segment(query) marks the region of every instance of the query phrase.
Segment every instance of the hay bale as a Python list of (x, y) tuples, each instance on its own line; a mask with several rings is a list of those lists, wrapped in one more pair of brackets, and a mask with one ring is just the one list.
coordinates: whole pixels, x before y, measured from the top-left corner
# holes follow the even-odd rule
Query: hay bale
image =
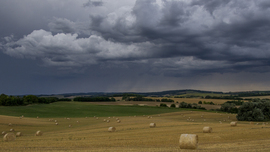
[(16, 135), (15, 137), (14, 133), (9, 133), (5, 134), (5, 136), (3, 138), (3, 140), (7, 142), (10, 141), (14, 141), (16, 139)]
[(4, 131), (3, 130), (1, 134), (4, 135), (7, 133)]
[(54, 121), (57, 122), (57, 120)]
[(9, 122), (8, 126), (12, 126), (11, 122), (10, 124)]
[(148, 116), (148, 119), (150, 119), (150, 116)]
[(14, 129), (10, 129), (10, 132), (14, 132), (15, 130)]
[(67, 120), (70, 120), (70, 118), (67, 118)]
[(119, 120), (119, 118), (116, 118), (116, 120)]
[(203, 133), (211, 133), (212, 132), (212, 128), (208, 126), (203, 128)]
[(111, 122), (109, 121), (111, 120), (107, 120), (107, 123)]
[(154, 123), (150, 123), (150, 128), (152, 128), (156, 127), (156, 124)]
[(73, 126), (71, 125), (69, 125), (69, 128)]
[(232, 122), (229, 124), (233, 127), (237, 126), (237, 122)]
[(58, 125), (58, 123), (55, 123), (55, 125)]
[(79, 123), (79, 121), (76, 122)]
[(37, 115), (37, 120), (39, 118)]
[(110, 132), (115, 132), (116, 130), (116, 128), (114, 127), (109, 127), (108, 130)]
[(104, 119), (102, 120), (105, 122), (108, 120)]
[(181, 134), (179, 142), (180, 148), (181, 149), (197, 149), (198, 145), (198, 135), (194, 134)]
[(44, 134), (39, 130), (38, 130), (35, 135), (36, 136), (42, 136)]
[(121, 123), (121, 120), (117, 120), (117, 123)]
[(96, 121), (97, 120), (100, 118), (96, 117)]
[(22, 136), (22, 133), (21, 132), (17, 132), (16, 135), (16, 137), (18, 137)]

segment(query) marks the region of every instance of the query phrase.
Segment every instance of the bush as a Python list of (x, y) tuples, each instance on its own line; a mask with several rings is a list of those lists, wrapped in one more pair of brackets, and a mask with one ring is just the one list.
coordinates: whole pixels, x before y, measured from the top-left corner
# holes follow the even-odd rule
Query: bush
[(199, 101), (198, 104), (202, 104), (202, 101)]
[(160, 107), (167, 107), (167, 105), (162, 103), (161, 102)]
[(175, 104), (171, 104), (171, 106), (169, 106), (175, 108), (177, 106)]

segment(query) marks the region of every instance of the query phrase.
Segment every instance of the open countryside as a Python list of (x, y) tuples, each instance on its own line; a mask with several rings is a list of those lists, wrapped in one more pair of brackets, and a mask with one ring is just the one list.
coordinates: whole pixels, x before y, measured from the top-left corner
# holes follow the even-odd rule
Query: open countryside
[[(220, 99), (178, 98), (165, 98), (174, 100), (174, 103), (142, 101), (125, 101), (120, 97), (115, 97), (116, 102), (87, 102), (61, 101), (48, 104), (32, 104), (25, 106), (0, 106), (0, 131), (10, 133), (10, 129), (14, 129), (13, 133), (21, 132), (23, 134), (12, 141), (0, 141), (0, 151), (181, 151), (191, 151), (188, 149), (180, 149), (179, 142), (180, 135), (185, 134), (196, 134), (198, 137), (198, 144), (195, 151), (215, 152), (220, 151), (270, 151), (269, 141), (270, 125), (268, 121), (240, 121), (236, 118), (237, 114), (213, 110), (207, 110), (183, 108), (178, 108), (181, 101), (197, 105), (199, 101), (212, 102), (216, 105), (200, 104), (203, 106), (214, 106), (211, 108), (218, 109), (228, 100)], [(212, 133), (203, 133), (203, 128), (207, 126), (212, 127)], [(159, 107), (163, 103), (168, 105), (177, 104), (176, 108), (170, 107)], [(36, 132), (40, 130), (44, 134), (41, 136), (35, 136)], [(112, 132), (108, 131), (109, 127), (115, 127), (116, 131)], [(237, 122), (237, 126), (231, 126), (230, 122)], [(162, 99), (162, 97), (146, 97), (153, 99)], [(151, 128), (149, 123), (155, 123), (156, 126)]]

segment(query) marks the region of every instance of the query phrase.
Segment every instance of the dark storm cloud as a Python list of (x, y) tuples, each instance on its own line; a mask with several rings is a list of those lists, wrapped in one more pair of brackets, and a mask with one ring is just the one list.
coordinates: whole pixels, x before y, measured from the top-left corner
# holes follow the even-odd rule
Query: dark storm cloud
[(101, 6), (103, 5), (103, 2), (101, 1), (95, 1), (89, 0), (88, 2), (83, 4), (84, 7), (89, 7), (96, 6), (94, 7)]
[[(249, 71), (269, 69), (268, 60), (270, 56), (270, 21), (268, 3), (262, 0), (204, 0), (182, 1), (173, 1), (137, 0), (133, 7), (122, 7), (107, 14), (102, 14), (96, 13), (90, 14), (90, 23), (73, 21), (63, 18), (54, 18), (48, 25), (51, 32), (43, 30), (36, 30), (17, 41), (10, 37), (6, 37), (7, 42), (1, 44), (4, 51), (7, 55), (29, 58), (39, 58), (43, 60), (46, 65), (65, 67), (81, 67), (96, 64), (115, 64), (120, 63), (130, 66), (137, 63), (144, 64), (148, 67), (150, 74), (161, 74), (173, 76), (184, 76), (202, 74), (223, 73), (245, 71)], [(100, 6), (109, 7), (102, 3), (94, 3), (94, 1), (89, 1), (83, 6)]]

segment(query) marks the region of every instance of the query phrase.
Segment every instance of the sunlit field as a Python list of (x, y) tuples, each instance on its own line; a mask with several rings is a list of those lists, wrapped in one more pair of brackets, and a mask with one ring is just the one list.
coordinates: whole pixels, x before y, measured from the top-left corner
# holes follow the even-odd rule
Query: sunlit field
[[(250, 122), (238, 122), (237, 127), (230, 127), (230, 121), (236, 121), (236, 115), (232, 114), (184, 110), (173, 111), (168, 108), (164, 109), (155, 107), (149, 108), (143, 107), (135, 107), (135, 109), (131, 109), (122, 116), (121, 113), (108, 112), (102, 116), (98, 115), (92, 116), (96, 109), (91, 109), (91, 113), (85, 112), (86, 116), (80, 113), (80, 117), (70, 117), (69, 111), (65, 111), (66, 117), (59, 117), (59, 113), (55, 112), (55, 117), (45, 117), (41, 111), (39, 118), (33, 116), (29, 117), (27, 111), (17, 116), (0, 116), (0, 131), (8, 131), (12, 128), (15, 129), (15, 133), (18, 131), (22, 132), (23, 136), (17, 137), (15, 141), (5, 142), (0, 140), (0, 151), (180, 151), (179, 144), (179, 139), (180, 135), (185, 133), (190, 134), (197, 134), (199, 138), (199, 145), (197, 151), (270, 151), (269, 139), (270, 129), (269, 124), (260, 122), (253, 122), (251, 125)], [(61, 103), (56, 103), (49, 105), (43, 105), (49, 110), (51, 105), (53, 109), (57, 109), (58, 105), (65, 109), (65, 102)], [(213, 133), (203, 133), (202, 130), (206, 125), (213, 128)], [(110, 126), (116, 127), (116, 132), (107, 132)], [(42, 130), (43, 136), (35, 136), (36, 130)], [(156, 123), (156, 128), (150, 128), (149, 123)], [(137, 108), (144, 109), (135, 115), (134, 114)], [(107, 106), (112, 109), (122, 107), (120, 106)], [(92, 105), (88, 103), (81, 103), (86, 107)], [(120, 119), (122, 123), (116, 123), (116, 118)], [(154, 113), (156, 108), (161, 113)], [(105, 119), (110, 121), (109, 123), (102, 121)], [(154, 114), (149, 114), (151, 108)], [(18, 118), (22, 115), (24, 115), (23, 119)], [(57, 119), (58, 125), (54, 124)], [(73, 109), (77, 109), (76, 104), (75, 105)], [(83, 112), (85, 108), (79, 109)], [(15, 107), (24, 109), (25, 107)], [(152, 115), (152, 119), (147, 117)], [(12, 122), (12, 126), (7, 125)], [(180, 150), (183, 151), (191, 151), (189, 150)], [(129, 107), (121, 106), (125, 108)], [(1, 107), (2, 109), (7, 107)]]

